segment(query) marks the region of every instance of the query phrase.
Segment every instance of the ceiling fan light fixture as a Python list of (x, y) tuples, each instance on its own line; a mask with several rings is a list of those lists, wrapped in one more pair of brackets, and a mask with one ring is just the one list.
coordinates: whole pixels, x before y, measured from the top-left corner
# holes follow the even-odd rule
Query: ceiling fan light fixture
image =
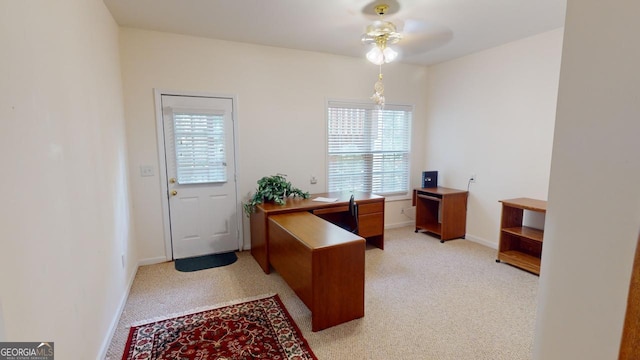
[(366, 34), (373, 37), (382, 36), (393, 34), (397, 34), (397, 30), (396, 26), (392, 22), (380, 20), (376, 20), (371, 25), (367, 26), (366, 30)]
[(398, 52), (389, 47), (382, 48), (378, 46), (373, 46), (369, 52), (367, 52), (366, 57), (369, 61), (376, 65), (380, 65), (391, 62), (397, 58)]
[(400, 33), (396, 32), (396, 28), (394, 24), (390, 22), (384, 21), (377, 21), (372, 25), (368, 26), (366, 33), (362, 35), (361, 40), (362, 44), (378, 44), (383, 43), (385, 46), (394, 44), (401, 40), (402, 37)]
[(362, 35), (361, 40), (362, 43), (368, 45), (373, 44), (372, 48), (367, 52), (366, 57), (372, 63), (380, 66), (378, 79), (374, 86), (374, 93), (371, 97), (378, 109), (383, 109), (385, 104), (384, 89), (384, 85), (382, 81), (382, 64), (391, 62), (397, 58), (398, 52), (388, 46), (396, 43), (401, 40), (402, 36), (398, 31), (394, 23), (381, 19), (390, 7), (385, 4), (380, 4), (375, 7), (375, 13), (379, 15), (380, 19), (367, 26), (365, 34)]
[(360, 41), (364, 44), (374, 44), (374, 47), (366, 54), (366, 58), (371, 62), (377, 65), (391, 62), (397, 58), (399, 53), (387, 46), (392, 45), (401, 40), (402, 36), (398, 32), (395, 24), (381, 18), (388, 11), (389, 6), (385, 4), (378, 4), (374, 9), (376, 14), (380, 15), (380, 19), (375, 21), (366, 28), (366, 32), (362, 36)]
[(398, 52), (389, 47), (387, 47), (383, 50), (383, 54), (385, 63), (387, 63), (391, 62), (397, 58), (398, 54)]
[(366, 53), (366, 56), (367, 60), (368, 60), (374, 64), (379, 65), (383, 64), (385, 62), (384, 60), (384, 56), (383, 52), (379, 47), (375, 46), (373, 47), (372, 47), (370, 51)]

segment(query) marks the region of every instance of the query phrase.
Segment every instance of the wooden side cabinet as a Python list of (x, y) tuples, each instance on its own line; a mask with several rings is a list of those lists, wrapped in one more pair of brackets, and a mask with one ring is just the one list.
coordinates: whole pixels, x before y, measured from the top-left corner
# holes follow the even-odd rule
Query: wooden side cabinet
[(527, 198), (517, 198), (515, 199), (501, 200), (502, 208), (499, 248), (496, 262), (504, 262), (509, 264), (539, 275), (544, 231), (523, 225), (524, 210), (542, 213), (546, 213), (546, 201)]
[(416, 208), (415, 232), (422, 230), (435, 235), (440, 238), (442, 244), (447, 240), (459, 238), (464, 238), (466, 234), (466, 227), (467, 191), (441, 187), (434, 188), (422, 188), (414, 189), (413, 196), (413, 204)]

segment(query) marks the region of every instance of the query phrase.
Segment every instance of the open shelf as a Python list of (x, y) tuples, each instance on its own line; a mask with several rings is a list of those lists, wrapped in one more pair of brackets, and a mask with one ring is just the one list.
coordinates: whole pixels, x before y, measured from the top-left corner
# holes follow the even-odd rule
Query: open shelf
[(537, 257), (521, 252), (513, 250), (508, 251), (500, 252), (498, 256), (499, 260), (537, 274), (539, 274), (540, 270), (541, 259)]
[(502, 200), (502, 209), (500, 239), (497, 261), (501, 261), (536, 274), (540, 274), (540, 268), (543, 242), (544, 230), (537, 229), (523, 225), (524, 211), (531, 211), (541, 213), (546, 213), (546, 201), (524, 198), (518, 198), (516, 199)]
[(442, 227), (440, 223), (424, 223), (419, 226), (419, 229), (435, 234), (439, 236), (441, 235), (441, 231)]
[(542, 230), (524, 226), (520, 227), (503, 228), (502, 231), (524, 238), (536, 241), (543, 242), (543, 237), (544, 231)]

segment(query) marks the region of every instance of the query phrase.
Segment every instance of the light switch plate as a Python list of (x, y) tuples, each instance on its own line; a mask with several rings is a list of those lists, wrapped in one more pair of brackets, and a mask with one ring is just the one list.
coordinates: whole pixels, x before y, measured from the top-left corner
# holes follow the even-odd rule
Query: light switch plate
[(143, 165), (141, 165), (140, 168), (140, 172), (142, 177), (145, 177), (154, 176), (154, 170), (153, 166)]

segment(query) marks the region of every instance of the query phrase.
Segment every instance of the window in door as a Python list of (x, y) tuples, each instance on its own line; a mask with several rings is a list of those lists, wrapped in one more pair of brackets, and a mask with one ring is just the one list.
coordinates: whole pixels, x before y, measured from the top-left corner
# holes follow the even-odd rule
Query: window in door
[(173, 114), (177, 178), (178, 184), (188, 184), (222, 182), (227, 182), (227, 174), (224, 114), (177, 111)]
[(400, 196), (409, 194), (409, 172), (410, 132), (413, 106), (386, 104), (384, 110), (376, 109), (374, 104), (328, 101), (328, 191), (364, 191), (386, 196)]

